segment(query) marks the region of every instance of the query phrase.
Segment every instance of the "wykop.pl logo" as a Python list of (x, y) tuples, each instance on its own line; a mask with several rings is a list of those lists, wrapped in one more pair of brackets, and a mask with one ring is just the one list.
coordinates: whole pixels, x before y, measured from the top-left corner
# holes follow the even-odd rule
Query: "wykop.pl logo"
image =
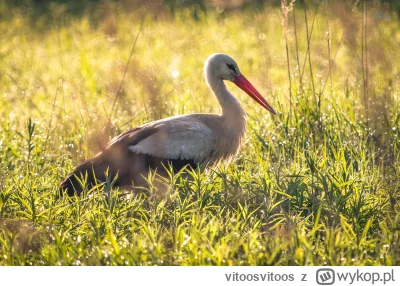
[(330, 285), (334, 284), (335, 280), (335, 271), (329, 268), (323, 268), (316, 271), (316, 280), (317, 284), (322, 285)]

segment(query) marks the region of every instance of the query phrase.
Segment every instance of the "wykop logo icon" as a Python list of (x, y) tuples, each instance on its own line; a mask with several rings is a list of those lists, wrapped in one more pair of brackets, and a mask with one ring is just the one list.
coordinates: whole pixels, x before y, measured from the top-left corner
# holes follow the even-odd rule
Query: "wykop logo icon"
[(335, 273), (333, 269), (327, 268), (320, 268), (322, 269), (318, 269), (316, 273), (316, 280), (317, 284), (322, 285), (333, 285), (335, 281)]

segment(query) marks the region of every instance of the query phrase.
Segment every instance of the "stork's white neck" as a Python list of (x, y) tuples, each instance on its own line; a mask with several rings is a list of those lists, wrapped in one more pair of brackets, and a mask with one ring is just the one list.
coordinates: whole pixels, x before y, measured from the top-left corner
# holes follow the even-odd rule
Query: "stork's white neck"
[(230, 93), (225, 84), (223, 80), (216, 77), (211, 74), (206, 73), (206, 80), (209, 86), (213, 92), (217, 99), (221, 108), (222, 116), (224, 117), (228, 117), (232, 116), (245, 118), (246, 114), (244, 110), (238, 100)]
[(219, 158), (227, 158), (236, 153), (245, 134), (246, 130), (246, 114), (239, 102), (227, 89), (223, 80), (212, 76), (206, 72), (206, 81), (210, 88), (214, 93), (219, 103), (221, 110), (221, 114), (217, 123), (217, 129), (220, 133), (218, 137), (217, 143), (219, 147), (218, 150), (219, 150), (218, 154)]
[(240, 104), (236, 97), (233, 96), (226, 87), (224, 81), (215, 77), (211, 76), (206, 73), (206, 77), (207, 83), (213, 92), (218, 100), (219, 104), (221, 108), (221, 126), (224, 129), (220, 131), (226, 134), (226, 136), (221, 136), (231, 142), (225, 142), (226, 146), (233, 146), (232, 149), (235, 153), (241, 141), (241, 139), (244, 135), (246, 131), (246, 113), (243, 108)]

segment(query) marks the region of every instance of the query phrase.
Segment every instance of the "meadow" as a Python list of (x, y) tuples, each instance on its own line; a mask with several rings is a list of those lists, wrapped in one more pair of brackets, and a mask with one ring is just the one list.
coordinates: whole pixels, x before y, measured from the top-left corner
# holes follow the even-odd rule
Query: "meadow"
[[(103, 1), (73, 14), (71, 4), (49, 4), (44, 11), (32, 2), (15, 6), (6, 1), (0, 1), (0, 197), (0, 265), (400, 265), (400, 114), (399, 105), (400, 23), (396, 12), (379, 2), (351, 1), (311, 1), (282, 4), (247, 4), (236, 7), (228, 1), (209, 1), (206, 6), (194, 4), (172, 8), (161, 1), (139, 3)], [(59, 196), (57, 185), (78, 163), (95, 154), (113, 137), (128, 129), (149, 121), (175, 115), (199, 112), (219, 112), (218, 104), (206, 85), (203, 76), (203, 62), (215, 52), (226, 53), (234, 58), (244, 74), (279, 113), (273, 117), (229, 82), (228, 87), (244, 106), (248, 115), (248, 132), (238, 155), (228, 163), (218, 165), (203, 173), (192, 171), (193, 181), (173, 172), (165, 181), (166, 188), (159, 188), (151, 174), (148, 179), (150, 188), (136, 189), (127, 194), (113, 187), (112, 182), (86, 191), (86, 195), (79, 197)]]

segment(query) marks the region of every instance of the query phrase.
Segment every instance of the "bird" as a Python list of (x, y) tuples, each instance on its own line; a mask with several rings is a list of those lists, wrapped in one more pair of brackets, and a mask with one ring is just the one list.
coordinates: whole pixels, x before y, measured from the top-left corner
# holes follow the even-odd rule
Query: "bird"
[(114, 178), (114, 186), (120, 187), (145, 186), (148, 173), (152, 171), (161, 176), (167, 176), (167, 166), (172, 166), (175, 171), (179, 171), (187, 167), (204, 169), (232, 157), (237, 153), (246, 131), (246, 113), (236, 97), (232, 95), (223, 81), (230, 81), (244, 91), (260, 105), (276, 116), (276, 112), (260, 93), (256, 89), (242, 74), (235, 60), (226, 54), (218, 53), (209, 56), (204, 65), (204, 74), (207, 85), (214, 94), (220, 106), (221, 114), (198, 113), (176, 116), (147, 123), (127, 131), (112, 139), (101, 152), (76, 167), (59, 185), (59, 189), (71, 196), (81, 194), (84, 188), (82, 182), (85, 178), (88, 189), (95, 186), (97, 181), (104, 182), (109, 178)]

